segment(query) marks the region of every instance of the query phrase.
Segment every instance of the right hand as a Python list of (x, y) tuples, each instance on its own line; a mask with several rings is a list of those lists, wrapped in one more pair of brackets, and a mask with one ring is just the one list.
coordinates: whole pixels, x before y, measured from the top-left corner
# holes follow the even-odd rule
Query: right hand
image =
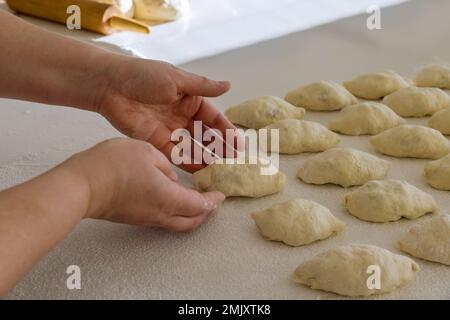
[(226, 198), (221, 192), (212, 192), (200, 193), (192, 189), (186, 188), (177, 183), (177, 177), (170, 163), (164, 155), (149, 143), (141, 141), (123, 138), (119, 138), (103, 142), (86, 151), (77, 154), (63, 164), (77, 171), (77, 173), (85, 177), (90, 189), (90, 202), (84, 217), (110, 220), (110, 221), (135, 225), (162, 227), (168, 229), (176, 231), (188, 231), (194, 229), (207, 219), (208, 215)]

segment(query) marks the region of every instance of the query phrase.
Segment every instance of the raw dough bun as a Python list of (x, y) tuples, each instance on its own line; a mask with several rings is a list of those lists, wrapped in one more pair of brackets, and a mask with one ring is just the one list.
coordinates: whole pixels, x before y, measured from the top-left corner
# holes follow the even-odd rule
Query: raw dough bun
[(432, 161), (426, 164), (424, 171), (425, 177), (428, 184), (437, 189), (442, 190), (450, 190), (450, 155), (442, 158), (438, 160)]
[(387, 129), (389, 129), (404, 123), (404, 120), (389, 108), (382, 104), (374, 102), (362, 102), (345, 108), (341, 111), (337, 118), (333, 119), (329, 124), (329, 129), (338, 132), (348, 135), (370, 135), (377, 134)]
[(383, 103), (387, 105), (399, 115), (405, 117), (421, 117), (433, 114), (438, 111), (450, 106), (450, 98), (443, 90), (436, 88), (429, 88), (408, 87), (399, 90), (385, 97)]
[(446, 66), (438, 65), (431, 65), (423, 68), (417, 75), (415, 81), (417, 86), (422, 87), (433, 87), (446, 89), (450, 89), (450, 67)]
[(238, 163), (231, 164), (223, 163), (222, 159), (215, 162), (193, 174), (193, 183), (196, 189), (203, 192), (208, 191), (220, 191), (228, 197), (233, 196), (252, 197), (256, 198), (276, 193), (281, 191), (285, 184), (285, 175), (272, 166), (276, 173), (271, 175), (265, 175), (261, 173), (261, 168), (268, 166), (259, 159), (252, 158), (251, 160), (247, 159), (242, 164)]
[(308, 110), (315, 111), (329, 111), (338, 110), (346, 106), (357, 103), (357, 99), (341, 85), (332, 81), (319, 81), (300, 87), (289, 92), (285, 95), (285, 100), (298, 107), (302, 107)]
[(408, 87), (411, 85), (409, 81), (396, 73), (391, 71), (384, 72), (381, 72), (362, 75), (352, 80), (343, 82), (344, 87), (348, 89), (353, 94), (358, 97), (372, 100), (376, 100), (388, 95), (402, 88)]
[(349, 148), (333, 148), (307, 159), (297, 173), (298, 178), (307, 183), (320, 184), (333, 183), (345, 187), (363, 184), (370, 180), (374, 180), (383, 179), (386, 175), (390, 167), (390, 163), (368, 153)]
[(443, 134), (448, 135), (450, 135), (450, 107), (449, 107), (434, 114), (430, 119), (428, 123), (429, 127), (430, 127), (439, 131)]
[(159, 23), (168, 21), (172, 21), (177, 19), (188, 10), (189, 6), (189, 2), (186, 0), (133, 0), (135, 5), (135, 9), (134, 18), (142, 20), (146, 20), (150, 22)]
[[(371, 245), (352, 244), (332, 249), (320, 254), (308, 261), (302, 264), (295, 270), (293, 278), (294, 282), (300, 283), (309, 286), (313, 289), (318, 289), (350, 297), (365, 296), (390, 292), (412, 280), (419, 267), (412, 259), (404, 256), (395, 254), (385, 249)], [(381, 282), (380, 289), (369, 289), (367, 285), (368, 279), (372, 273), (367, 273), (369, 266), (378, 266), (380, 269)]]
[(437, 216), (422, 222), (412, 227), (398, 243), (399, 249), (416, 257), (431, 261), (438, 262), (443, 264), (450, 265), (450, 215), (446, 214), (445, 215)]
[(370, 139), (371, 144), (381, 153), (396, 157), (404, 157), (438, 159), (447, 155), (450, 151), (450, 142), (438, 131), (434, 129), (417, 125), (402, 125), (397, 127), (387, 130), (375, 136)]
[(433, 197), (410, 184), (404, 181), (392, 180), (369, 181), (366, 184), (345, 196), (344, 203), (346, 209), (354, 216), (362, 220), (374, 222), (386, 222), (399, 220), (403, 217), (410, 219), (416, 219), (426, 214), (437, 210), (437, 206)]
[(329, 130), (320, 124), (315, 122), (293, 119), (287, 119), (278, 121), (266, 127), (267, 131), (267, 142), (260, 145), (263, 150), (271, 151), (271, 146), (270, 133), (271, 129), (279, 129), (279, 153), (286, 154), (296, 154), (306, 152), (320, 152), (336, 146), (340, 141), (339, 135)]
[(342, 230), (346, 225), (334, 216), (327, 208), (313, 201), (301, 199), (294, 199), (283, 203), (275, 205), (265, 210), (253, 212), (251, 215), (255, 222), (260, 233), (268, 240), (279, 241), (292, 246), (301, 246), (319, 240), (325, 239)]
[(292, 105), (280, 98), (273, 96), (264, 96), (248, 100), (236, 106), (232, 106), (225, 111), (225, 115), (232, 123), (243, 126), (248, 128), (259, 129), (280, 120), (287, 119), (303, 119), (305, 112), (304, 108), (299, 108)]

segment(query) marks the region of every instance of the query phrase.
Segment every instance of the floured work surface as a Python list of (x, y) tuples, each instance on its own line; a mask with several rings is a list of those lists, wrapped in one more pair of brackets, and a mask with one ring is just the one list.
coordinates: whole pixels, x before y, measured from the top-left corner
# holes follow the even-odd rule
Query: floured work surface
[[(413, 225), (432, 216), (427, 216), (414, 221), (402, 220), (384, 225), (361, 221), (346, 212), (342, 204), (343, 196), (351, 190), (332, 185), (318, 186), (304, 184), (296, 178), (296, 171), (311, 154), (281, 156), (281, 169), (287, 176), (287, 185), (282, 193), (259, 199), (228, 199), (207, 223), (193, 233), (179, 234), (150, 229), (125, 226), (98, 221), (85, 221), (17, 286), (8, 298), (55, 298), (236, 299), (333, 299), (342, 297), (294, 284), (291, 280), (292, 272), (300, 263), (327, 249), (348, 243), (364, 243), (376, 245), (398, 253), (394, 243)], [(449, 1), (436, 1), (416, 1), (382, 11), (382, 30), (370, 31), (366, 29), (366, 15), (360, 16), (185, 65), (187, 69), (214, 77), (230, 79), (233, 85), (232, 92), (214, 102), (222, 109), (251, 97), (263, 95), (283, 95), (295, 86), (319, 80), (343, 81), (364, 73), (389, 69), (410, 77), (423, 65), (450, 59)], [(99, 116), (75, 110), (40, 107), (29, 103), (0, 100), (0, 140), (3, 151), (0, 155), (1, 188), (37, 174), (72, 154), (101, 140), (118, 134)], [(346, 229), (335, 237), (306, 246), (294, 248), (261, 239), (250, 216), (251, 212), (296, 197), (310, 199), (323, 205), (347, 224)], [(414, 258), (421, 268), (414, 280), (392, 293), (368, 298), (428, 298), (437, 299), (450, 298), (450, 267)], [(387, 178), (403, 179), (434, 196), (441, 212), (450, 213), (450, 193), (433, 189), (427, 185), (422, 175), (423, 167), (429, 160), (399, 159), (376, 154), (394, 164)], [(66, 287), (66, 267), (73, 264), (81, 267), (82, 289), (70, 291)], [(348, 146), (375, 154), (367, 136), (354, 137), (342, 136), (341, 146)], [(337, 114), (307, 112), (305, 119), (327, 124)], [(408, 119), (408, 123), (425, 124), (428, 118)], [(190, 185), (190, 175), (181, 173), (181, 181)], [(12, 125), (20, 121), (20, 127)]]

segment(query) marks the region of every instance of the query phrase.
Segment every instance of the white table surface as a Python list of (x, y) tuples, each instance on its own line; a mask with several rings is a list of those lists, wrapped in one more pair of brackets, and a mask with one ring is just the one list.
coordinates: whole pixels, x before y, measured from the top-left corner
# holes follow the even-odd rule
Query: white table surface
[[(374, 224), (361, 221), (347, 214), (342, 207), (342, 198), (348, 190), (335, 186), (316, 186), (304, 184), (295, 178), (296, 170), (309, 155), (281, 156), (281, 170), (287, 174), (287, 187), (279, 194), (259, 199), (228, 199), (206, 223), (193, 233), (181, 234), (96, 221), (85, 221), (62, 243), (37, 265), (7, 298), (15, 299), (28, 298), (48, 299), (60, 298), (183, 299), (252, 299), (335, 299), (336, 295), (312, 290), (292, 283), (289, 278), (296, 266), (318, 253), (336, 246), (355, 242), (374, 244), (396, 252), (395, 241), (417, 222), (404, 220), (386, 224)], [(267, 94), (283, 96), (286, 91), (300, 84), (322, 79), (345, 80), (364, 72), (392, 69), (411, 77), (422, 64), (450, 60), (450, 23), (448, 17), (450, 2), (445, 0), (415, 1), (387, 9), (382, 14), (383, 30), (369, 31), (365, 28), (366, 14), (184, 65), (186, 69), (218, 78), (231, 80), (233, 87), (229, 93), (214, 102), (220, 109), (249, 97)], [(73, 154), (118, 133), (102, 118), (92, 113), (10, 100), (0, 100), (0, 188), (4, 188), (35, 176)], [(330, 239), (297, 248), (262, 240), (248, 213), (294, 197), (312, 199), (328, 207), (338, 217), (348, 224), (344, 232)], [(417, 259), (422, 269), (411, 283), (390, 294), (369, 298), (420, 298), (437, 299), (450, 298), (450, 267)], [(434, 195), (442, 213), (449, 212), (450, 193), (434, 190), (427, 185), (422, 176), (422, 169), (427, 160), (396, 159), (379, 155), (393, 164), (389, 177), (405, 180)], [(73, 264), (81, 267), (82, 289), (71, 291), (66, 288), (66, 267)], [(349, 146), (376, 154), (365, 137), (342, 137), (342, 146)], [(337, 113), (318, 113), (308, 112), (306, 118), (326, 124)], [(181, 180), (189, 186), (191, 176), (181, 173)], [(414, 119), (407, 122), (425, 124), (427, 119)]]

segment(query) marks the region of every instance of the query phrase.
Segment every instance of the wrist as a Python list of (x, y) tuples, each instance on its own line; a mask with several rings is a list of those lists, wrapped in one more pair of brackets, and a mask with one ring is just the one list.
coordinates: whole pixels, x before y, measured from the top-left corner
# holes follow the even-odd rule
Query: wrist
[(80, 185), (86, 190), (87, 198), (87, 203), (85, 211), (82, 218), (105, 219), (114, 206), (116, 191), (120, 184), (117, 180), (118, 173), (108, 168), (108, 163), (111, 161), (106, 156), (95, 152), (97, 147), (93, 147), (95, 148), (84, 151), (73, 156), (63, 164), (72, 172), (79, 177)]

